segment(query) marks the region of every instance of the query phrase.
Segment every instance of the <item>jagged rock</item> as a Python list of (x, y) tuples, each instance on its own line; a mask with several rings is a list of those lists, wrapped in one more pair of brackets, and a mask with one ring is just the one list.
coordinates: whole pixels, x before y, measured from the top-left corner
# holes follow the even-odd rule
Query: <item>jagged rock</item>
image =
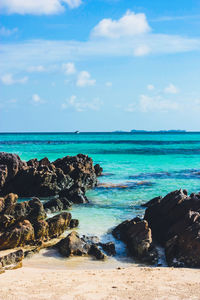
[(157, 252), (155, 248), (152, 243), (151, 229), (148, 226), (148, 222), (137, 217), (132, 220), (128, 221), (130, 220), (125, 221), (117, 226), (112, 232), (115, 237), (125, 242), (129, 251), (131, 255), (137, 258), (141, 261), (155, 264), (157, 262), (158, 256)]
[(92, 244), (94, 244), (98, 245), (100, 243), (100, 239), (96, 236), (87, 236), (83, 235), (82, 238), (85, 242), (91, 245)]
[(105, 259), (106, 256), (103, 253), (98, 247), (95, 243), (94, 245), (89, 237), (88, 240), (84, 235), (81, 239), (79, 235), (76, 231), (72, 231), (67, 237), (63, 239), (58, 243), (54, 246), (59, 249), (58, 250), (60, 254), (66, 257), (73, 256), (85, 256), (90, 255), (100, 260)]
[(169, 266), (200, 267), (200, 194), (191, 194), (189, 197), (186, 190), (178, 190), (168, 194), (158, 202), (156, 202), (147, 208), (145, 214), (144, 218), (148, 221), (153, 233), (153, 238), (154, 238), (165, 247), (166, 258)]
[(2, 189), (5, 184), (6, 180), (6, 179), (8, 176), (8, 169), (6, 165), (0, 165), (0, 189)]
[(39, 252), (41, 248), (40, 246), (37, 246), (33, 248), (28, 250), (24, 251), (24, 256), (25, 258), (29, 258), (33, 256), (35, 254), (39, 253)]
[(48, 201), (46, 203), (45, 202), (43, 206), (44, 206), (45, 211), (54, 213), (55, 212), (63, 210), (63, 203), (59, 200), (61, 199), (55, 198), (53, 199), (52, 199)]
[(46, 218), (46, 214), (42, 203), (41, 202), (38, 198), (33, 198), (32, 200), (21, 202), (16, 204), (14, 208), (14, 210), (12, 214), (16, 219), (23, 217), (31, 222), (38, 221), (43, 219)]
[(9, 215), (12, 214), (17, 203), (18, 197), (16, 194), (11, 193), (7, 195), (4, 198), (0, 198), (0, 214), (5, 214)]
[(33, 243), (35, 238), (33, 226), (31, 224), (28, 220), (23, 220), (25, 221), (19, 222), (13, 226), (9, 227), (5, 232), (1, 232), (0, 235), (0, 250), (8, 249), (17, 247), (22, 246)]
[[(4, 165), (5, 166), (7, 167), (7, 172), (6, 170), (7, 176), (5, 177), (5, 181), (12, 179), (18, 172), (20, 170), (27, 165), (26, 164), (26, 163), (22, 161), (18, 155), (10, 153), (2, 152), (0, 152), (0, 164), (2, 169)], [(4, 172), (6, 168), (4, 166)]]
[(8, 269), (14, 269), (18, 268), (22, 266), (22, 261), (24, 257), (24, 255), (23, 250), (18, 250), (13, 252), (12, 252), (6, 255), (0, 256), (0, 272), (3, 268), (3, 270)]
[(56, 215), (53, 217), (46, 220), (48, 224), (49, 228), (49, 233), (48, 233), (50, 238), (54, 238), (59, 236), (68, 228), (69, 228), (70, 223), (71, 219), (71, 214), (66, 212), (63, 212), (63, 213)]
[(90, 248), (88, 254), (95, 257), (97, 260), (104, 260), (106, 257), (106, 255), (101, 251), (97, 245), (93, 244), (90, 246)]
[(159, 202), (163, 199), (161, 198), (163, 197), (160, 196), (156, 197), (145, 203), (140, 206), (145, 207), (150, 207), (156, 204), (161, 203)]
[(61, 198), (54, 198), (48, 201), (43, 205), (46, 212), (48, 213), (52, 213), (57, 212), (59, 211), (68, 209), (71, 205), (71, 202), (65, 197)]
[(86, 196), (85, 195), (85, 189), (83, 188), (76, 187), (74, 188), (66, 189), (61, 191), (59, 194), (60, 197), (65, 197), (71, 201), (73, 203), (79, 204), (82, 203), (87, 203), (89, 202)]
[(69, 209), (72, 205), (72, 201), (71, 203), (66, 197), (61, 197), (63, 198), (59, 198), (63, 205), (63, 210)]
[(60, 241), (56, 246), (57, 247), (60, 254), (66, 257), (73, 256), (80, 256), (87, 255), (89, 250), (90, 246), (82, 240), (79, 236), (77, 232), (73, 231), (65, 238)]
[[(37, 196), (45, 197), (58, 195), (63, 196), (68, 198), (68, 200), (77, 203), (83, 203), (87, 202), (87, 198), (85, 196), (85, 191), (90, 188), (93, 188), (97, 183), (97, 176), (92, 159), (85, 155), (79, 154), (73, 157), (67, 156), (57, 160), (52, 163), (46, 157), (39, 161), (36, 159), (29, 160), (27, 163), (22, 161), (21, 160), (18, 155), (2, 152), (0, 154), (0, 194), (5, 195), (11, 192), (15, 193), (22, 197)], [(63, 207), (66, 207), (66, 203), (63, 203)], [(100, 166), (97, 168), (100, 170)]]
[(38, 220), (40, 221), (35, 221), (33, 224), (35, 235), (35, 239), (37, 240), (41, 240), (45, 241), (48, 240), (49, 236), (49, 225), (47, 221), (45, 220)]
[(97, 176), (101, 176), (102, 175), (103, 169), (99, 164), (96, 164), (94, 167), (96, 175)]
[(79, 220), (77, 219), (71, 219), (69, 227), (71, 228), (69, 229), (71, 229), (75, 228), (79, 226)]
[(146, 209), (144, 218), (148, 221), (149, 225), (152, 230), (153, 237), (160, 243), (164, 245), (169, 238), (169, 234), (168, 233), (171, 227), (175, 224), (184, 219), (189, 210), (198, 211), (200, 208), (200, 194), (195, 194), (188, 196), (186, 191), (181, 190), (177, 190), (168, 194), (159, 202), (151, 206)]
[(112, 256), (116, 255), (115, 244), (112, 242), (109, 242), (105, 243), (99, 243), (99, 244), (107, 255)]

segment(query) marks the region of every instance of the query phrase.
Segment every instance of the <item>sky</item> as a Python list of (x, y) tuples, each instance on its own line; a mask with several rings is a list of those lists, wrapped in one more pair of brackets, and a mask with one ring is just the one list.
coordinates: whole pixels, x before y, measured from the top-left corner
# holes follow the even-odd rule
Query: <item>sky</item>
[(193, 131), (200, 131), (200, 8), (200, 0), (176, 0), (170, 1), (150, 0), (7, 0), (0, 0), (0, 132), (40, 132), (99, 131), (128, 130), (134, 129), (143, 130), (160, 130), (179, 129)]

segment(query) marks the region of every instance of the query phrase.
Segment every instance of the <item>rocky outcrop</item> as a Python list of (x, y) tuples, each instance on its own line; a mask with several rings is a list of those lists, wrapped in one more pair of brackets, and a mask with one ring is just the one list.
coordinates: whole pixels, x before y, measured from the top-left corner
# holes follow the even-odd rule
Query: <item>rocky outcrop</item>
[(129, 251), (132, 256), (143, 262), (154, 264), (156, 263), (158, 258), (158, 254), (152, 242), (152, 239), (151, 230), (148, 225), (148, 222), (137, 217), (129, 221), (129, 220), (125, 221), (117, 226), (112, 232), (113, 234), (116, 238), (121, 240), (126, 244)]
[(14, 269), (18, 268), (22, 266), (22, 261), (24, 257), (24, 255), (23, 250), (18, 250), (13, 252), (12, 252), (8, 254), (1, 256), (0, 257), (0, 273), (1, 273), (8, 269)]
[[(11, 192), (17, 194), (21, 197), (28, 197), (32, 196), (45, 197), (58, 195), (62, 198), (65, 197), (69, 202), (80, 203), (84, 203), (88, 201), (85, 195), (85, 191), (97, 185), (97, 178), (102, 172), (102, 168), (98, 165), (94, 166), (92, 159), (85, 155), (79, 154), (73, 157), (67, 156), (50, 163), (47, 157), (39, 161), (36, 159), (32, 159), (27, 162), (23, 162), (18, 155), (2, 152), (0, 154), (0, 194), (5, 195)], [(60, 207), (61, 203), (55, 206), (60, 210), (64, 209), (68, 205), (63, 202), (63, 208)], [(52, 206), (47, 209), (51, 210)]]
[(103, 172), (103, 168), (98, 164), (97, 164), (94, 166), (95, 170), (96, 176), (101, 176)]
[(60, 254), (66, 257), (73, 256), (83, 256), (88, 254), (89, 249), (89, 245), (82, 240), (79, 236), (77, 232), (73, 231), (65, 238), (60, 241), (56, 246), (57, 247)]
[(106, 256), (102, 250), (106, 252), (110, 255), (115, 255), (115, 247), (114, 243), (110, 242), (105, 244), (99, 242), (99, 240), (97, 236), (91, 237), (84, 236), (80, 237), (79, 235), (76, 231), (72, 231), (67, 237), (63, 239), (57, 244), (55, 246), (58, 250), (60, 254), (66, 257), (73, 256), (91, 256), (99, 260), (103, 260), (107, 257)]
[(152, 230), (153, 238), (163, 246), (164, 245), (167, 262), (169, 266), (200, 267), (200, 198), (200, 194), (194, 194), (188, 195), (186, 190), (178, 190), (168, 194), (163, 198), (157, 199), (157, 201), (153, 201), (146, 210), (144, 218), (148, 221), (149, 225)]
[(33, 198), (32, 200), (21, 202), (17, 202), (18, 196), (12, 193), (0, 198), (0, 250), (3, 250), (18, 247), (22, 247), (26, 245), (34, 245), (41, 241), (47, 241), (52, 238), (59, 237), (65, 230), (73, 227), (78, 226), (78, 220), (72, 219), (71, 214), (67, 212), (63, 212), (51, 218), (46, 219), (47, 216), (45, 210), (41, 201), (37, 198)]
[(54, 238), (60, 236), (68, 227), (69, 229), (71, 218), (71, 214), (66, 212), (63, 212), (51, 218), (47, 219), (48, 227), (48, 234), (50, 238)]
[(71, 203), (66, 197), (62, 198), (54, 198), (48, 201), (43, 205), (46, 212), (49, 213), (53, 213), (64, 210), (69, 209), (69, 206), (70, 208), (72, 204)]
[(0, 233), (0, 250), (14, 248), (27, 245), (27, 244), (31, 244), (33, 243), (35, 239), (34, 230), (32, 225), (28, 220), (24, 220), (16, 223), (8, 228), (7, 230)]
[(116, 255), (115, 244), (112, 242), (109, 242), (105, 243), (99, 243), (99, 244), (107, 255), (112, 256)]

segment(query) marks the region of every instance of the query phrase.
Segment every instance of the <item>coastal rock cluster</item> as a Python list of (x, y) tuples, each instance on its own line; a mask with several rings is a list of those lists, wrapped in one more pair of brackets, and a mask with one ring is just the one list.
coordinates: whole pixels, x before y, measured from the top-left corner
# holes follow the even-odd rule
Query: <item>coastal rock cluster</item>
[(53, 238), (59, 237), (65, 230), (70, 228), (72, 224), (78, 224), (77, 220), (73, 220), (71, 214), (67, 212), (63, 212), (54, 216), (55, 217), (47, 218), (46, 213), (42, 203), (38, 198), (33, 198), (32, 200), (21, 202), (17, 202), (18, 198), (16, 194), (11, 193), (6, 196), (1, 198), (0, 199), (0, 250), (9, 249), (19, 247), (23, 247), (27, 245), (38, 245), (42, 242), (46, 241)]
[[(79, 225), (79, 221), (72, 218), (71, 213), (62, 211), (67, 209), (74, 203), (84, 203), (89, 201), (85, 195), (86, 190), (97, 186), (97, 176), (101, 176), (102, 168), (98, 164), (94, 166), (92, 159), (85, 155), (79, 154), (73, 157), (67, 156), (51, 163), (46, 157), (41, 160), (33, 159), (26, 162), (21, 160), (18, 155), (10, 153), (0, 152), (0, 194), (2, 197), (0, 199), (0, 250), (11, 249), (21, 247), (34, 247), (34, 249), (20, 252), (12, 252), (7, 255), (0, 256), (0, 272), (10, 263), (15, 262), (14, 266), (19, 265), (24, 257), (36, 252), (47, 242), (52, 239), (60, 237), (66, 230), (75, 228)], [(88, 247), (89, 243), (84, 242), (88, 249), (87, 255), (91, 254), (100, 259), (106, 258), (98, 245), (93, 243)], [(17, 197), (33, 197), (28, 201), (19, 201)], [(51, 218), (47, 218), (47, 214), (61, 212)], [(48, 201), (43, 202), (37, 197), (48, 197)], [(65, 243), (63, 240), (58, 249), (61, 249)], [(73, 248), (78, 247), (77, 243), (71, 243), (69, 246), (73, 244)], [(76, 235), (77, 240), (81, 239)]]
[(144, 262), (154, 263), (158, 257), (155, 247), (155, 243), (163, 246), (165, 250), (166, 260), (169, 266), (180, 267), (200, 267), (200, 194), (194, 194), (188, 195), (187, 190), (177, 190), (168, 194), (164, 197), (156, 197), (142, 206), (147, 206), (143, 220), (136, 218), (130, 221), (126, 221), (119, 225), (113, 230), (113, 234), (118, 238), (122, 240), (127, 244), (130, 254)]
[(103, 260), (107, 257), (106, 256), (103, 252), (103, 251), (109, 255), (114, 255), (116, 254), (115, 250), (115, 246), (114, 243), (110, 242), (104, 244), (99, 241), (98, 237), (85, 237), (87, 236), (80, 237), (78, 233), (76, 231), (72, 231), (67, 237), (63, 239), (55, 245), (55, 248), (57, 248), (60, 254), (66, 257), (73, 256), (87, 256), (89, 255), (99, 260)]
[(102, 168), (98, 164), (94, 166), (92, 159), (85, 155), (81, 154), (72, 157), (68, 156), (58, 159), (53, 162), (49, 162), (48, 158), (44, 158), (38, 161), (37, 159), (32, 159), (26, 162), (21, 160), (18, 155), (10, 153), (0, 152), (0, 195), (6, 195), (9, 193), (14, 193), (22, 197), (28, 197), (33, 196), (42, 197), (46, 197), (58, 195), (61, 197), (67, 197), (68, 200), (74, 203), (84, 203), (88, 201), (85, 195), (85, 191), (96, 186), (97, 182), (97, 176), (100, 176), (102, 172)]
[(153, 264), (157, 263), (158, 255), (157, 251), (155, 247), (152, 242), (152, 236), (151, 229), (150, 229), (146, 220), (142, 220), (138, 217), (137, 217), (132, 220), (127, 220), (117, 226), (112, 232), (113, 234), (117, 239), (121, 240), (126, 244), (130, 254), (135, 257), (139, 260), (144, 263), (148, 263)]

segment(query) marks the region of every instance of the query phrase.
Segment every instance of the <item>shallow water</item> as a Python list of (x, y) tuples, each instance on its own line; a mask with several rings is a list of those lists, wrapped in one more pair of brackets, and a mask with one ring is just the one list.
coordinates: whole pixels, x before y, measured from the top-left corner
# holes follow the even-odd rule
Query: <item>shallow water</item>
[[(39, 160), (45, 156), (52, 160), (68, 155), (75, 155), (79, 153), (87, 154), (92, 157), (95, 163), (100, 163), (104, 170), (105, 176), (98, 178), (101, 183), (109, 183), (128, 186), (125, 188), (116, 187), (99, 188), (86, 192), (91, 203), (83, 205), (74, 205), (71, 211), (74, 218), (78, 218), (80, 222), (79, 232), (85, 234), (96, 235), (101, 236), (103, 240), (111, 239), (111, 235), (107, 234), (112, 227), (126, 219), (131, 218), (137, 215), (142, 216), (145, 210), (139, 205), (158, 195), (164, 195), (170, 191), (181, 188), (188, 189), (189, 192), (198, 192), (200, 189), (200, 164), (200, 133), (148, 133), (144, 134), (134, 133), (82, 133), (78, 134), (66, 133), (52, 134), (0, 134), (0, 151), (12, 152), (19, 154), (22, 159), (26, 160), (37, 157)], [(123, 247), (119, 247), (118, 252), (119, 256), (123, 257)]]

